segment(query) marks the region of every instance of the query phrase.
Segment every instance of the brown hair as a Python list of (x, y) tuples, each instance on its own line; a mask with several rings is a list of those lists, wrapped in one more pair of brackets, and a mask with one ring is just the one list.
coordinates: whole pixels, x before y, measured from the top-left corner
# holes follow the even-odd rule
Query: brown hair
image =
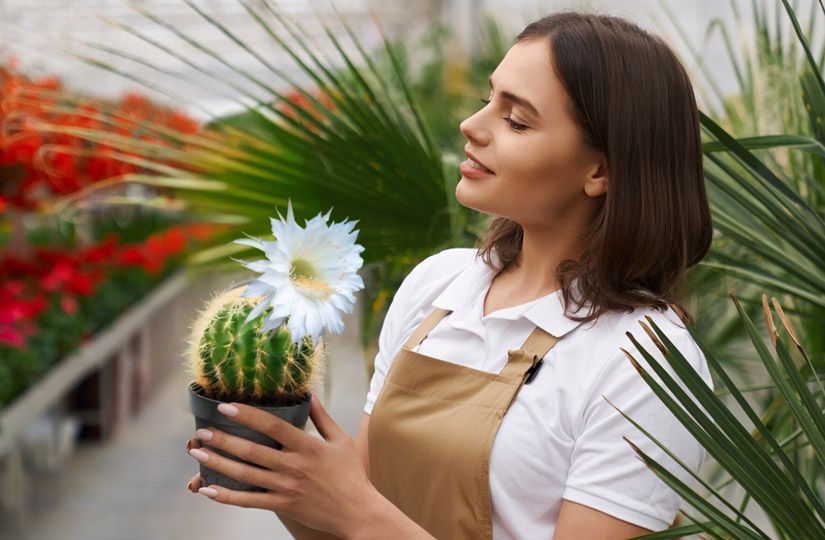
[[(664, 41), (621, 18), (564, 11), (530, 23), (514, 40), (548, 40), (553, 67), (569, 95), (574, 118), (583, 131), (585, 144), (605, 153), (609, 174), (609, 188), (583, 237), (584, 252), (578, 261), (564, 260), (556, 271), (567, 311), (572, 301), (579, 307), (591, 302), (589, 315), (571, 319), (588, 322), (611, 310), (631, 311), (639, 305), (665, 309), (669, 303), (686, 323), (692, 322), (688, 313), (678, 305), (686, 269), (700, 261), (710, 249), (712, 226), (704, 182), (698, 113), (692, 86), (682, 65)], [(514, 263), (522, 247), (522, 226), (506, 218), (495, 218), (480, 241), (479, 250), (484, 262), (493, 267), (490, 252), (494, 247), (504, 270)], [(573, 281), (578, 278), (579, 297), (573, 298)]]

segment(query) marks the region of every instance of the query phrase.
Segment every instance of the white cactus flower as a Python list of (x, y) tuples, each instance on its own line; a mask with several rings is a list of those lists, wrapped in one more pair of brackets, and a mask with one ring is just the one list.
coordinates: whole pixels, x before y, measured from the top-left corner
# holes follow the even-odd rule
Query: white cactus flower
[(357, 271), (364, 264), (360, 254), (365, 248), (355, 243), (358, 231), (353, 229), (358, 220), (327, 224), (331, 211), (307, 220), (303, 229), (295, 221), (290, 200), (285, 220), (278, 211), (279, 221), (271, 217), (271, 226), (275, 241), (266, 241), (251, 237), (233, 242), (261, 249), (267, 258), (250, 262), (238, 261), (249, 269), (263, 274), (247, 285), (241, 297), (263, 297), (247, 318), (249, 322), (271, 307), (271, 311), (265, 318), (264, 330), (276, 329), (286, 321), (294, 343), (301, 343), (304, 336), (309, 336), (315, 345), (325, 329), (339, 335), (344, 329), (341, 313), (351, 313), (355, 302), (354, 292), (363, 289), (364, 283)]

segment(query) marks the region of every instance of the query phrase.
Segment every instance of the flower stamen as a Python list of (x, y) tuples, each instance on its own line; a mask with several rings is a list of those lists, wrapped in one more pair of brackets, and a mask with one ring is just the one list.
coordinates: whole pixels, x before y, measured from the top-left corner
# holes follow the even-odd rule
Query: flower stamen
[(299, 276), (291, 276), (292, 283), (297, 287), (317, 298), (325, 298), (335, 292), (334, 288), (330, 286), (327, 282), (323, 280)]

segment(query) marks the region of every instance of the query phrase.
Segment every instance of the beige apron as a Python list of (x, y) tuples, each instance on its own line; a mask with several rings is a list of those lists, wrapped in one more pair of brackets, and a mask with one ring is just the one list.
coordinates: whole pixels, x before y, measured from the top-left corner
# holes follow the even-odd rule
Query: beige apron
[(493, 442), (503, 418), (523, 384), (530, 382), (541, 365), (542, 359), (558, 340), (537, 326), (520, 349), (508, 351), (508, 363), (498, 375), (444, 361), (412, 351), (449, 311), (437, 308), (417, 328), (396, 356), (371, 414), (368, 436), (371, 481), (379, 491), (409, 517), (438, 539), (492, 539), (492, 505), (489, 487), (489, 457)]

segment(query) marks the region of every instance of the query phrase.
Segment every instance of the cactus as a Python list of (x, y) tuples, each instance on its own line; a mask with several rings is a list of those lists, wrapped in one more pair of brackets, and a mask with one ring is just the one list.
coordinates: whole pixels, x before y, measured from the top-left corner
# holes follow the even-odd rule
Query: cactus
[(271, 331), (262, 331), (267, 311), (248, 323), (244, 322), (258, 301), (258, 297), (241, 297), (242, 288), (232, 288), (212, 299), (193, 324), (188, 354), (190, 371), (206, 397), (222, 401), (235, 401), (257, 406), (282, 406), (293, 405), (305, 400), (320, 376), (321, 360), (324, 348), (321, 340), (315, 347), (307, 336), (300, 345), (293, 344), (285, 324)]

